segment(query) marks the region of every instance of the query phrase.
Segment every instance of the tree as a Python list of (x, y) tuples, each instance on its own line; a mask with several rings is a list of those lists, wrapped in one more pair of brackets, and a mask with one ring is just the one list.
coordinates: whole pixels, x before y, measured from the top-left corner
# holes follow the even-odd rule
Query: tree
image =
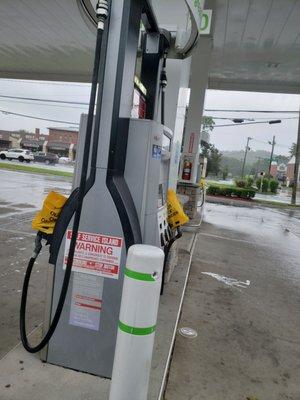
[(296, 143), (293, 143), (290, 148), (290, 153), (291, 157), (296, 156), (296, 147), (297, 147)]
[(202, 132), (208, 133), (212, 131), (214, 128), (215, 123), (212, 117), (208, 116), (203, 116), (202, 119)]
[(19, 129), (21, 130), (16, 131), (21, 134), (25, 134), (32, 133), (28, 131), (23, 129)]
[(277, 165), (282, 164), (287, 164), (289, 162), (290, 158), (291, 157), (280, 155), (276, 155), (278, 156), (274, 156), (273, 159), (275, 161), (279, 164)]
[[(242, 166), (242, 161), (232, 157), (228, 157), (223, 155), (221, 162), (221, 167), (223, 170), (226, 169), (229, 171), (227, 172), (233, 175), (231, 176), (238, 176), (240, 173)], [(248, 174), (248, 169), (246, 171)], [(248, 166), (247, 164), (246, 169)]]
[(203, 143), (202, 144), (202, 150), (201, 155), (207, 158), (208, 162), (207, 163), (207, 174), (212, 174), (217, 176), (219, 173), (221, 169), (221, 164), (222, 154), (213, 144)]
[(222, 176), (223, 180), (226, 180), (229, 172), (228, 169), (228, 168), (229, 167), (225, 166), (222, 171)]

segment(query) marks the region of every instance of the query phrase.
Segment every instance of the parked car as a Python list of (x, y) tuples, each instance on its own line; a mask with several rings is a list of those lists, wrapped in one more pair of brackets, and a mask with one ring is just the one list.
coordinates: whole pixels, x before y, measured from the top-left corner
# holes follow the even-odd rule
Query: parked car
[(42, 162), (48, 165), (51, 164), (55, 165), (54, 164), (58, 163), (59, 159), (59, 158), (56, 154), (52, 153), (37, 152), (35, 153), (34, 154), (34, 161), (37, 162)]
[(59, 163), (62, 164), (68, 164), (72, 163), (71, 159), (68, 157), (59, 157)]
[(34, 159), (32, 152), (28, 150), (24, 149), (8, 149), (10, 150), (0, 152), (0, 159), (5, 160), (3, 159), (11, 160), (15, 159), (16, 160), (20, 160), (18, 161), (23, 162), (25, 161), (28, 163)]

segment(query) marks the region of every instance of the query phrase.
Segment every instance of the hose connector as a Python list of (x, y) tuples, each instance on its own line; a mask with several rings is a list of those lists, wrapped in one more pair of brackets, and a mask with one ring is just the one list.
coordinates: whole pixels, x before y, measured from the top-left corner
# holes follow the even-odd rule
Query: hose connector
[(161, 72), (160, 81), (161, 87), (164, 92), (167, 85), (167, 79), (166, 66), (167, 54), (165, 51), (164, 55), (162, 68)]
[(98, 29), (99, 29), (103, 31), (104, 29), (104, 24), (105, 22), (108, 17), (109, 12), (109, 8), (108, 1), (106, 0), (99, 0), (96, 7), (96, 12), (98, 20)]

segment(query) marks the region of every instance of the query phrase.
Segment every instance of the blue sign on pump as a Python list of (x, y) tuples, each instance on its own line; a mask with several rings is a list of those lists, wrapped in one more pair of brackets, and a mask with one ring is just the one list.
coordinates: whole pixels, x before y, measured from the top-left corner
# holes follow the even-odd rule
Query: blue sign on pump
[(152, 150), (152, 158), (158, 159), (162, 159), (161, 158), (162, 149), (161, 146), (155, 145), (153, 145)]

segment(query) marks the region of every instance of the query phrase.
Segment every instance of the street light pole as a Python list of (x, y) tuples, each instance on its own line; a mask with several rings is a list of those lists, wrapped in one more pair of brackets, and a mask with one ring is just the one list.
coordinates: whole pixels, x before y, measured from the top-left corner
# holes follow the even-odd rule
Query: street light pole
[(276, 145), (275, 139), (275, 135), (273, 136), (273, 140), (272, 142), (268, 142), (272, 145), (271, 156), (270, 154), (269, 170), (269, 175), (271, 172), (271, 167), (273, 158), (275, 143)]
[(294, 178), (294, 183), (293, 187), (292, 192), (291, 204), (293, 205), (297, 204), (296, 203), (297, 190), (299, 173), (300, 155), (300, 107), (299, 109), (298, 129), (297, 141), (295, 159)]
[(250, 137), (247, 138), (247, 143), (246, 145), (244, 158), (243, 162), (242, 171), (241, 176), (242, 174), (242, 180), (244, 176), (245, 165), (246, 163), (247, 153), (249, 150), (249, 143), (251, 139), (252, 141), (252, 138)]

